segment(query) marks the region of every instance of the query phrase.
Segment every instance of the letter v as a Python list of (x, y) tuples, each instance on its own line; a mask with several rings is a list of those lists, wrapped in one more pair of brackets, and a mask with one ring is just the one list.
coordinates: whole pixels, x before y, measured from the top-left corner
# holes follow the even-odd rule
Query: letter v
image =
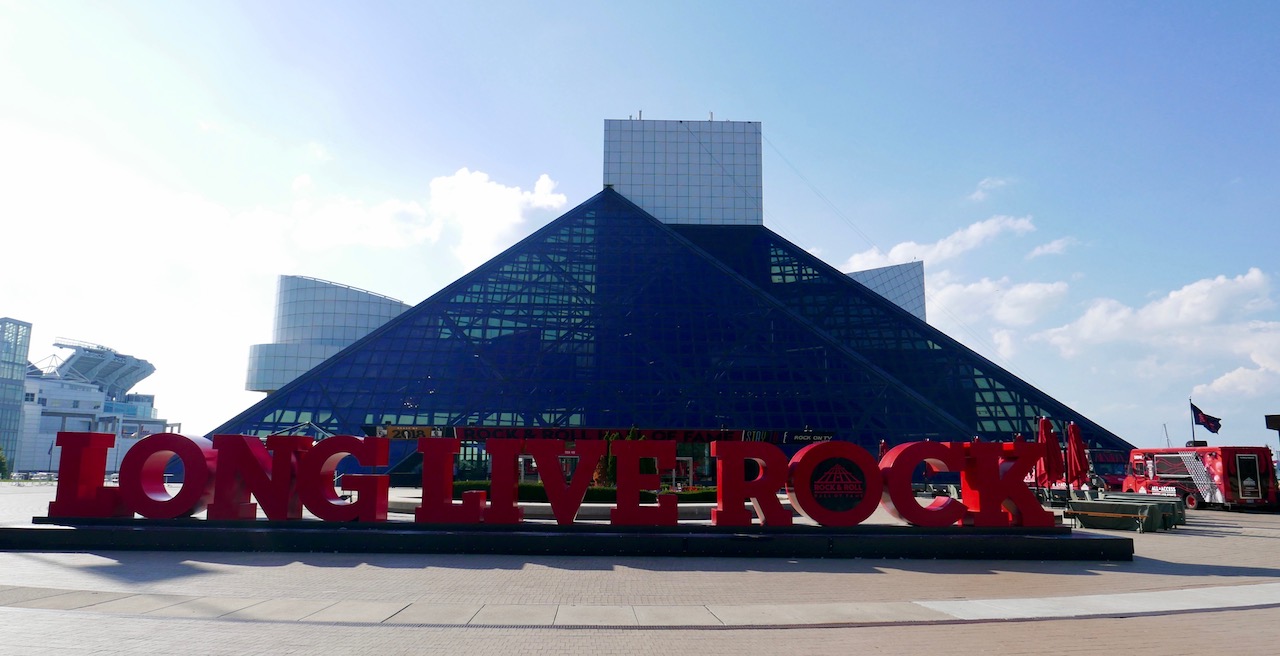
[(593, 473), (605, 452), (606, 443), (602, 441), (579, 440), (574, 444), (579, 460), (571, 483), (566, 483), (559, 459), (564, 453), (564, 441), (530, 439), (525, 442), (525, 450), (533, 456), (549, 502), (558, 524), (572, 524), (582, 503)]

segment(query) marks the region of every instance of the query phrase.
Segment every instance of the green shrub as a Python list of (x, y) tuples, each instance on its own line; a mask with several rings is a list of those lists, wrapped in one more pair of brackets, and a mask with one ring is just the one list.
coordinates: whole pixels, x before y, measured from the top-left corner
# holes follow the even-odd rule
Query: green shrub
[(717, 490), (713, 487), (708, 487), (697, 490), (677, 492), (676, 495), (680, 503), (713, 503), (717, 501)]

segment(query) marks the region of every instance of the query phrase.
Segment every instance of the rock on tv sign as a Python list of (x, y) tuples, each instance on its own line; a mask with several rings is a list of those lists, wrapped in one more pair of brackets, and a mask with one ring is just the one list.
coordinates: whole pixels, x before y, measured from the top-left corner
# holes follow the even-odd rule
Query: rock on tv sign
[[(49, 506), (49, 518), (134, 517), (166, 520), (206, 511), (209, 520), (255, 520), (260, 510), (270, 520), (300, 520), (304, 508), (323, 521), (386, 521), (389, 479), (387, 475), (347, 474), (341, 478), (341, 495), (333, 482), (339, 461), (352, 456), (364, 467), (388, 465), (388, 440), (380, 437), (335, 436), (316, 442), (301, 436), (271, 436), (216, 435), (213, 439), (162, 433), (143, 438), (127, 452), (121, 464), (118, 486), (104, 486), (107, 453), (115, 442), (112, 434), (65, 432), (56, 437), (62, 453), (56, 498)], [(712, 525), (745, 526), (753, 523), (749, 501), (765, 526), (788, 526), (793, 518), (776, 493), (785, 488), (794, 509), (822, 526), (843, 527), (862, 523), (882, 504), (894, 516), (918, 526), (1052, 526), (1054, 520), (1023, 481), (1044, 448), (1036, 443), (907, 443), (889, 450), (879, 462), (856, 444), (837, 441), (809, 444), (789, 460), (778, 447), (764, 442), (718, 441), (710, 443), (719, 481)], [(517, 501), (519, 456), (533, 457), (557, 522), (573, 524), (590, 482), (588, 475), (566, 480), (558, 460), (565, 452), (565, 441), (550, 439), (490, 439), (484, 443), (493, 463), (490, 490), (464, 492), (460, 504), (453, 501), (453, 462), (462, 441), (450, 438), (420, 438), (417, 449), (423, 454), (422, 502), (415, 512), (416, 522), (446, 524), (518, 524), (524, 519)], [(660, 475), (641, 473), (641, 459), (656, 460), (658, 471), (676, 467), (675, 441), (614, 441), (612, 451), (617, 460), (617, 500), (610, 516), (614, 525), (670, 526), (678, 523), (677, 496), (660, 493), (655, 504), (641, 504), (641, 491), (660, 488)], [(913, 495), (912, 473), (921, 463), (960, 474), (963, 500), (942, 497), (924, 505)], [(579, 471), (593, 472), (607, 448), (604, 441), (578, 441), (575, 446)], [(174, 456), (182, 460), (186, 478), (174, 494), (164, 484), (164, 467)], [(746, 461), (756, 462), (759, 475), (746, 480)]]

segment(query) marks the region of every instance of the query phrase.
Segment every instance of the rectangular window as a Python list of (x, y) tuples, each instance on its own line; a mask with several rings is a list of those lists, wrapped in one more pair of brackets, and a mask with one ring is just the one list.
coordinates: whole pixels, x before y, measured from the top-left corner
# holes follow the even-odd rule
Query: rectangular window
[(1157, 476), (1168, 478), (1191, 478), (1192, 474), (1189, 468), (1189, 462), (1199, 462), (1195, 453), (1184, 459), (1181, 454), (1157, 454), (1153, 457)]
[(35, 393), (25, 393), (24, 398), (24, 402), (35, 402)]
[(1238, 494), (1241, 498), (1250, 499), (1262, 499), (1261, 486), (1261, 469), (1259, 465), (1259, 457), (1254, 454), (1236, 454), (1236, 477), (1232, 482), (1237, 485)]

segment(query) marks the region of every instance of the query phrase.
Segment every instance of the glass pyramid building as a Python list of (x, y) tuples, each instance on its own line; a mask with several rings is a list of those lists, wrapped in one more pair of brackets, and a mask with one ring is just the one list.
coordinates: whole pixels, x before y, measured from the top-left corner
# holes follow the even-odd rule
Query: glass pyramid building
[(378, 426), (621, 427), (748, 430), (774, 434), (811, 430), (858, 443), (875, 453), (880, 442), (1010, 440), (1020, 433), (1034, 439), (1037, 417), (1048, 416), (1063, 430), (1067, 421), (1078, 423), (1090, 448), (1131, 449), (1128, 443), (761, 225), (680, 225), (663, 223), (608, 186), (603, 191), (234, 417), (213, 432), (266, 436), (305, 424), (331, 434), (373, 434)]

